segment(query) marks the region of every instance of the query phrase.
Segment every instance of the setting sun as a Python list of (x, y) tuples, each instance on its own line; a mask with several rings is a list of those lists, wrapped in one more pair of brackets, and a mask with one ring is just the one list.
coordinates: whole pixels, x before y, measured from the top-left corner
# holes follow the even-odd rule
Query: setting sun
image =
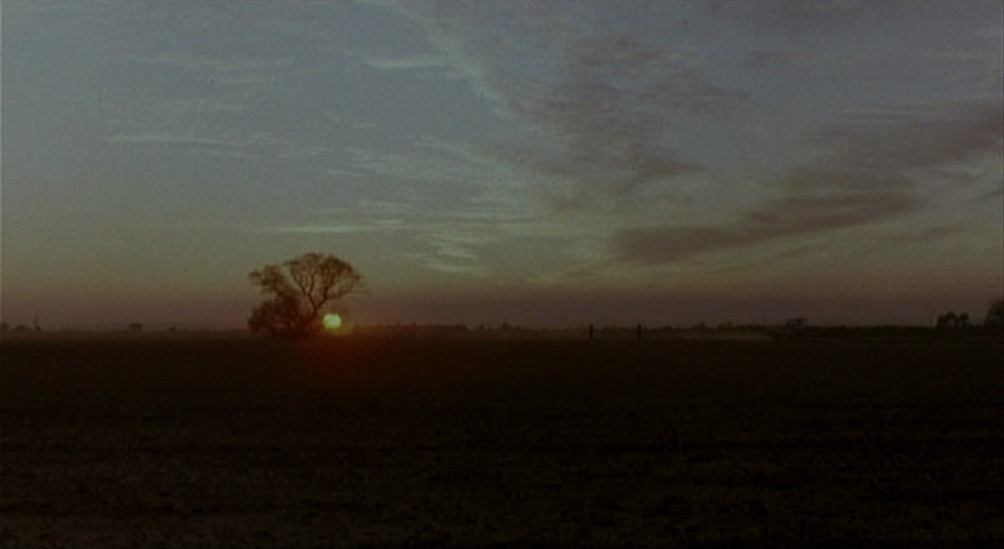
[(325, 329), (329, 331), (335, 331), (342, 326), (342, 321), (341, 317), (337, 314), (333, 313), (329, 313), (324, 316), (322, 321)]

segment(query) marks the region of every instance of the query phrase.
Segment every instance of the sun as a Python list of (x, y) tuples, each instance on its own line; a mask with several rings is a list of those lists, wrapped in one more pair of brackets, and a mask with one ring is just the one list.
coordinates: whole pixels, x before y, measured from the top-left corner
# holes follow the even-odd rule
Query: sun
[(342, 325), (342, 318), (338, 314), (334, 313), (329, 313), (324, 315), (322, 322), (325, 329), (329, 331), (335, 331), (339, 329)]

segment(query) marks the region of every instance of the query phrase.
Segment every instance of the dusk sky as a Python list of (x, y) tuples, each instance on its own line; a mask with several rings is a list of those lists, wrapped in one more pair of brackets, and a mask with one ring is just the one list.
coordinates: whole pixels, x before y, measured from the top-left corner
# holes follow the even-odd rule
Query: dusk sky
[(131, 321), (241, 328), (259, 297), (246, 278), (249, 271), (312, 251), (335, 254), (356, 266), (366, 279), (366, 292), (347, 299), (345, 313), (359, 322), (451, 322), (566, 326), (641, 322), (649, 325), (777, 321), (800, 315), (819, 323), (922, 323), (951, 308), (979, 319), (1004, 285), (1002, 3), (998, 1), (556, 2), (373, 2), (5, 2), (2, 6), (2, 311), (4, 321), (29, 324), (36, 313), (46, 329)]

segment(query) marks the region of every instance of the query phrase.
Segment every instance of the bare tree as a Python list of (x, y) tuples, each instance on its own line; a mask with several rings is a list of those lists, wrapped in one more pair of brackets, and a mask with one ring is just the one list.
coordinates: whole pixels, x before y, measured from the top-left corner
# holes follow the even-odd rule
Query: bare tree
[(275, 337), (301, 338), (315, 334), (321, 329), (321, 315), (328, 304), (359, 288), (363, 278), (352, 265), (334, 256), (315, 253), (307, 253), (297, 258), (289, 260), (280, 265), (268, 265), (248, 275), (252, 284), (259, 287), (265, 301), (253, 310), (247, 323), (252, 334), (264, 331)]

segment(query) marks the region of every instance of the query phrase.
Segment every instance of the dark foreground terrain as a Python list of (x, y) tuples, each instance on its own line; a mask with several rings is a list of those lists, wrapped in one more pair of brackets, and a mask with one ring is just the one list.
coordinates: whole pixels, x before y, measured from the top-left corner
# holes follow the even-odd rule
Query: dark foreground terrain
[(490, 547), (715, 545), (733, 542), (802, 546), (821, 541), (893, 541), (912, 545), (954, 540), (1004, 540), (1004, 358), (1001, 339), (724, 341), (467, 341), (337, 340), (297, 346), (250, 339), (4, 341), (0, 374), (0, 525), (0, 547), (395, 547), (486, 546)]

